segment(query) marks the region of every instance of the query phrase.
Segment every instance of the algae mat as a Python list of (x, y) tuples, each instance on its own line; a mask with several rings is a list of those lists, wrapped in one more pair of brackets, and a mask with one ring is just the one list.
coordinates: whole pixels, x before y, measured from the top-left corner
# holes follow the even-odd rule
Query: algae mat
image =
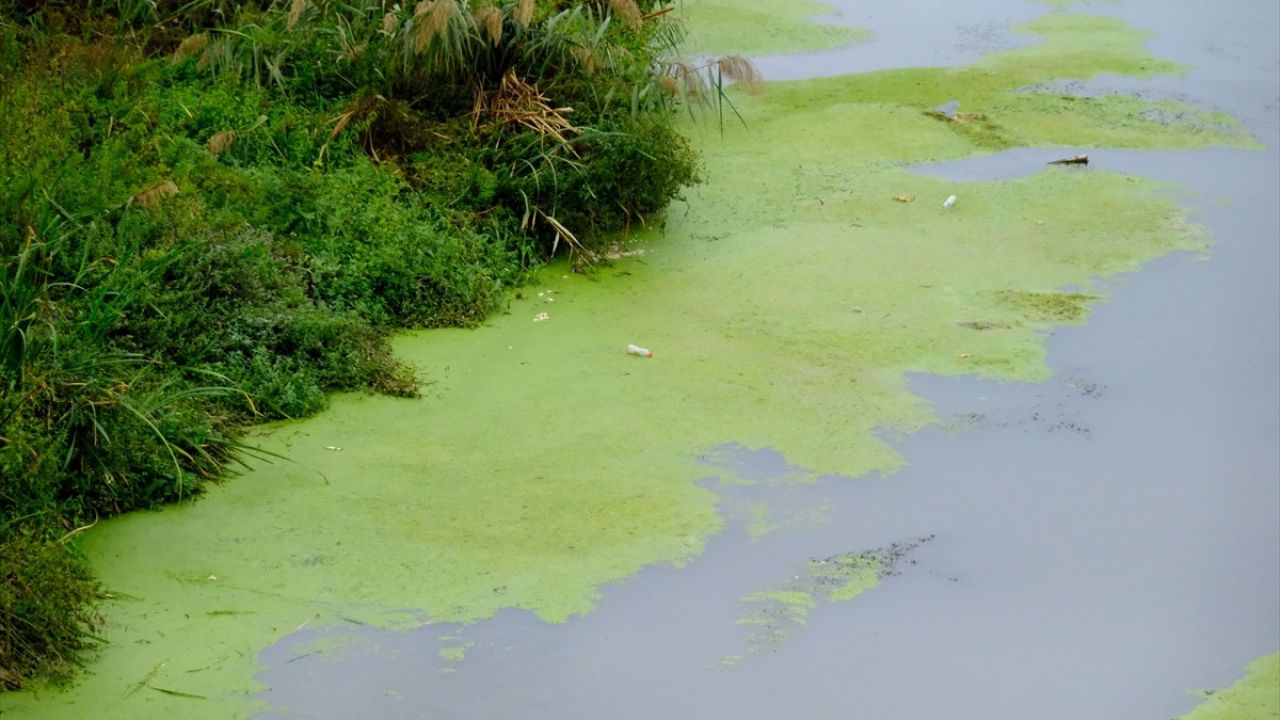
[[(273, 428), (259, 442), (292, 461), (263, 463), (194, 504), (113, 520), (89, 533), (83, 544), (116, 600), (106, 606), (110, 644), (73, 690), (5, 698), (26, 717), (243, 717), (254, 713), (256, 654), (302, 625), (350, 622), (400, 627), (435, 621), (475, 621), (512, 606), (554, 622), (591, 610), (601, 584), (624, 579), (646, 564), (689, 562), (722, 525), (715, 495), (694, 482), (705, 474), (695, 455), (726, 442), (775, 447), (814, 474), (889, 472), (904, 462), (877, 432), (911, 432), (934, 419), (929, 407), (905, 391), (904, 372), (973, 373), (1014, 380), (1045, 379), (1044, 332), (1055, 325), (1082, 322), (1103, 293), (1094, 281), (1175, 250), (1204, 250), (1207, 241), (1155, 182), (1080, 168), (1054, 167), (1020, 180), (959, 185), (912, 174), (906, 166), (1028, 145), (1189, 147), (1256, 144), (1229, 118), (1178, 104), (1119, 96), (1077, 98), (1033, 89), (1052, 80), (1182, 71), (1142, 51), (1142, 35), (1108, 19), (1054, 14), (1023, 28), (1044, 42), (957, 69), (915, 69), (767, 86), (764, 96), (735, 98), (750, 127), (692, 128), (706, 156), (708, 182), (671, 210), (663, 226), (638, 238), (643, 253), (584, 277), (553, 266), (483, 330), (429, 332), (399, 338), (396, 349), (431, 381), (418, 401), (344, 395), (317, 419)], [(953, 120), (926, 112), (952, 99), (961, 101)], [(654, 358), (637, 358), (622, 351), (630, 341), (653, 348)]]
[(1245, 676), (1230, 687), (1222, 690), (1206, 692), (1207, 698), (1201, 705), (1183, 717), (1187, 720), (1272, 720), (1280, 716), (1280, 654), (1257, 658), (1251, 663)]
[(869, 39), (871, 34), (859, 28), (814, 23), (816, 19), (833, 14), (834, 9), (827, 5), (805, 0), (768, 0), (744, 3), (727, 0), (684, 0), (679, 6), (679, 14), (686, 30), (686, 50), (695, 55), (760, 54), (829, 49)]

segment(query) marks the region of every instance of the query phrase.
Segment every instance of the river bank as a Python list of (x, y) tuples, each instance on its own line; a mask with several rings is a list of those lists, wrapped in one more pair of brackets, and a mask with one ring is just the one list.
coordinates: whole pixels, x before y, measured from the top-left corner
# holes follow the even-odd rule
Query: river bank
[[(80, 689), (28, 709), (60, 712), (87, 702), (110, 713), (341, 714), (326, 685), (387, 716), (512, 714), (649, 717), (662, 710), (713, 717), (860, 709), (889, 718), (912, 702), (919, 718), (1008, 697), (1009, 717), (1093, 710), (1138, 711), (1153, 689), (1125, 673), (1160, 658), (1202, 658), (1169, 633), (1218, 594), (1189, 597), (1183, 611), (1136, 600), (1154, 582), (1158, 598), (1187, 590), (1186, 566), (1132, 573), (1160, 544), (1139, 531), (1113, 544), (1103, 527), (1148, 519), (1167, 540), (1209, 499), (1230, 499), (1188, 538), (1232, 526), (1228, 546), (1261, 554), (1173, 552), (1170, 559), (1240, 574), (1268, 559), (1267, 427), (1264, 392), (1219, 396), (1227, 408), (1248, 407), (1260, 424), (1237, 453), (1207, 453), (1199, 474), (1171, 455), (1155, 471), (1145, 464), (1195, 428), (1161, 428), (1150, 418), (1187, 419), (1140, 348), (1163, 351), (1188, 388), (1221, 389), (1195, 380), (1217, 347), (1241, 347), (1264, 385), (1274, 337), (1232, 333), (1226, 345), (1180, 342), (1188, 317), (1227, 333), (1204, 299), (1233, 286), (1270, 318), (1265, 233), (1275, 214), (1187, 216), (1162, 183), (1136, 179), (1096, 148), (1110, 144), (1257, 146), (1227, 118), (1186, 111), (1189, 125), (1145, 121), (1129, 95), (1098, 101), (1077, 115), (1046, 97), (1018, 98), (1030, 65), (1049, 78), (1170, 65), (1145, 57), (1141, 39), (1113, 22), (1041, 21), (1047, 43), (1029, 55), (999, 55), (965, 72), (919, 70), (768, 87), (762, 99), (740, 98), (749, 127), (707, 141), (709, 181), (635, 257), (591, 278), (553, 269), (485, 329), (402, 336), (396, 352), (441, 378), (418, 402), (345, 395), (316, 420), (277, 429), (262, 441), (296, 461), (262, 466), (192, 507), (114, 521), (85, 540), (107, 583), (134, 598), (112, 608), (116, 642)], [(809, 560), (926, 537), (903, 572), (846, 604), (818, 608), (777, 654), (747, 656), (737, 600), (779, 589)], [(1003, 182), (988, 164), (975, 185), (911, 172), (907, 165), (984, 154), (1001, 143), (1085, 146), (1105, 170), (1054, 169)], [(1239, 174), (1245, 207), (1262, 209), (1275, 147), (1201, 154), (1193, 169)], [(1134, 631), (1103, 654), (1115, 673), (1098, 669), (1098, 646), (1079, 643), (1066, 658), (1049, 630), (1103, 637)], [(1198, 264), (1182, 253), (1160, 262), (1185, 274), (1143, 290), (1147, 272), (1104, 281), (1178, 249), (1214, 259)], [(923, 114), (960, 88), (973, 123), (957, 126)], [(1256, 591), (1226, 595), (1255, 609), (1273, 603), (1272, 578), (1258, 573)], [(1223, 457), (1247, 458), (1230, 492), (1218, 481)], [(1240, 217), (1248, 251), (1235, 255), (1229, 218)], [(1128, 447), (1151, 451), (1135, 468), (1113, 462)], [(254, 683), (254, 653), (281, 637)], [(627, 341), (654, 348), (652, 360), (626, 356)], [(1247, 657), (1224, 657), (1214, 671), (1238, 673)], [(1140, 671), (1147, 682), (1170, 684), (1168, 667)], [(942, 418), (967, 429), (917, 431)], [(1224, 404), (1195, 417), (1220, 425)], [(1133, 625), (1153, 607), (1167, 621)], [(706, 669), (731, 655), (744, 656), (729, 669)], [(1195, 269), (1222, 268), (1214, 285)], [(371, 626), (420, 630), (384, 636)], [(921, 668), (937, 686), (920, 693)], [(918, 372), (980, 379), (930, 380)], [(1136, 326), (1152, 334), (1126, 345)]]

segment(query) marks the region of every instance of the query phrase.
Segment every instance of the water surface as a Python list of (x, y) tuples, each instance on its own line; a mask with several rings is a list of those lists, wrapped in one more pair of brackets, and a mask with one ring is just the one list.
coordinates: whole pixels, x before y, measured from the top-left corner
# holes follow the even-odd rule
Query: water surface
[[(1228, 685), (1252, 658), (1278, 649), (1277, 455), (1277, 184), (1275, 10), (1188, 3), (1084, 7), (1158, 34), (1140, 37), (1119, 21), (1052, 15), (1015, 34), (1009, 24), (1042, 17), (1045, 7), (1011, 2), (940, 10), (836, 7), (838, 22), (870, 28), (874, 41), (815, 55), (760, 60), (772, 77), (828, 76), (826, 80), (770, 86), (764, 98), (737, 97), (750, 126), (701, 133), (709, 177), (640, 244), (644, 253), (583, 278), (554, 267), (484, 329), (406, 335), (396, 347), (432, 381), (419, 401), (344, 395), (320, 418), (276, 429), (262, 441), (294, 460), (259, 467), (191, 506), (105, 523), (86, 543), (107, 585), (127, 596), (107, 609), (112, 645), (76, 690), (17, 706), (32, 717), (91, 712), (100, 717), (883, 717), (1174, 717), (1196, 704), (1186, 689)], [(800, 622), (780, 617), (775, 642), (753, 645), (750, 596), (797, 592), (812, 561), (850, 553), (896, 559), (874, 587), (840, 603), (817, 597)], [(951, 100), (973, 116), (949, 125), (919, 111)], [(1045, 160), (1087, 151), (1089, 168), (1046, 168)], [(628, 341), (654, 348), (652, 361), (625, 355)], [(883, 67), (966, 65), (850, 76)], [(1109, 145), (1183, 150), (1108, 150)]]

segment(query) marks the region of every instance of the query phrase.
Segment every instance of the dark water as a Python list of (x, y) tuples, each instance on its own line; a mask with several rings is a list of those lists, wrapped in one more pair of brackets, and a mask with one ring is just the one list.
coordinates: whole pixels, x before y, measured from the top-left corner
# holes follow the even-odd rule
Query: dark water
[[(1177, 194), (1216, 237), (1210, 261), (1178, 254), (1106, 283), (1110, 294), (1084, 327), (1059, 329), (1047, 341), (1056, 380), (1034, 385), (914, 376), (911, 390), (933, 402), (945, 425), (894, 441), (911, 466), (886, 478), (827, 478), (813, 485), (770, 484), (789, 470), (784, 459), (765, 449), (724, 448), (708, 456), (708, 477), (737, 475), (765, 481), (749, 486), (709, 484), (719, 492), (730, 526), (687, 568), (651, 567), (625, 583), (605, 587), (597, 612), (556, 627), (514, 610), (470, 627), (431, 625), (407, 633), (342, 627), (298, 632), (263, 653), (268, 718), (970, 718), (1174, 718), (1197, 704), (1186, 689), (1227, 686), (1253, 657), (1280, 650), (1280, 256), (1277, 10), (1265, 3), (1174, 2), (1085, 7), (1157, 32), (1152, 51), (1197, 66), (1188, 77), (1122, 85), (1106, 79), (1075, 90), (1119, 89), (1175, 97), (1233, 113), (1268, 145), (1267, 151), (1144, 152), (1087, 149), (1025, 150), (922, 169), (958, 182), (1016, 176), (1066, 154), (1089, 152), (1092, 167), (1167, 179), (1186, 187)], [(841, 20), (874, 28), (882, 42), (801, 59), (766, 59), (771, 76), (827, 74), (891, 66), (961, 62), (1014, 42), (998, 28), (1043, 12), (1031, 5), (936, 8), (908, 2), (847, 14)], [(737, 600), (795, 576), (809, 559), (930, 537), (878, 587), (848, 603), (821, 605), (774, 651), (749, 655)], [(767, 500), (781, 528), (753, 542), (748, 533), (751, 503)], [(448, 647), (468, 647), (461, 662), (437, 654)], [(731, 669), (711, 667), (728, 655), (746, 655)]]

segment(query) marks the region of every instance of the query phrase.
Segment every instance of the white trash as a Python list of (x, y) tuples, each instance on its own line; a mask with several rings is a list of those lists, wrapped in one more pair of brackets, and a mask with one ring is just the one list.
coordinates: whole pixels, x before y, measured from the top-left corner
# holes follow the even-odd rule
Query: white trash
[(953, 207), (957, 199), (955, 195), (951, 195), (943, 202), (943, 208), (949, 208)]
[(653, 355), (652, 351), (638, 346), (634, 344), (629, 344), (626, 351), (630, 354), (643, 357), (652, 357)]

